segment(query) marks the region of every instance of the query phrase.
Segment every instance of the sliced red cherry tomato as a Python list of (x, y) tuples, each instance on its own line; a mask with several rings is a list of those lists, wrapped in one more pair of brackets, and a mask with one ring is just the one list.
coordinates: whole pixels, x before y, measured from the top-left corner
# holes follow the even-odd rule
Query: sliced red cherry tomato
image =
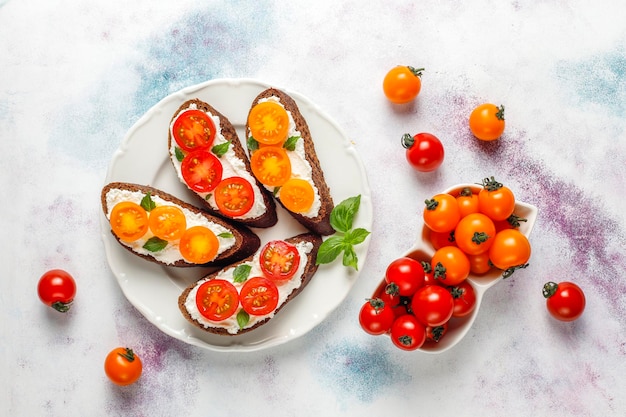
[(222, 180), (214, 190), (214, 195), (216, 203), (220, 211), (224, 214), (231, 217), (241, 216), (250, 211), (254, 204), (255, 198), (253, 188), (249, 181), (240, 177), (234, 176)]
[(282, 147), (276, 146), (265, 146), (255, 150), (251, 157), (251, 167), (254, 175), (261, 183), (267, 186), (282, 186), (291, 176), (291, 163), (287, 153)]
[(296, 213), (303, 213), (308, 211), (313, 206), (315, 195), (312, 185), (306, 180), (298, 178), (291, 178), (283, 184), (280, 190), (279, 198), (283, 205), (290, 211)]
[(203, 226), (193, 226), (186, 230), (181, 237), (180, 242), (179, 249), (183, 258), (192, 263), (199, 264), (203, 264), (212, 261), (217, 255), (219, 247), (219, 240), (213, 231)]
[(172, 131), (174, 139), (180, 148), (188, 152), (198, 149), (208, 149), (212, 144), (214, 140), (216, 132), (215, 126), (212, 120), (207, 114), (202, 111), (194, 109), (190, 109), (182, 112), (178, 115), (173, 124)]
[(196, 305), (201, 315), (209, 320), (217, 322), (225, 320), (232, 316), (236, 311), (239, 305), (239, 295), (237, 289), (231, 282), (221, 279), (213, 279), (207, 281), (199, 286), (196, 296)]
[(261, 144), (268, 145), (272, 145), (282, 143), (287, 137), (289, 126), (289, 118), (287, 112), (283, 106), (273, 101), (267, 101), (256, 104), (250, 111), (248, 118), (248, 124), (252, 137)]
[(247, 279), (240, 291), (240, 302), (243, 308), (249, 315), (260, 316), (269, 314), (275, 310), (278, 304), (279, 298), (279, 292), (275, 283), (269, 279), (262, 277), (255, 277)]
[(110, 215), (110, 223), (113, 233), (121, 240), (127, 242), (132, 242), (141, 238), (148, 230), (149, 226), (148, 215), (145, 209), (138, 204), (128, 201), (117, 203), (113, 208)]
[(284, 281), (290, 279), (296, 272), (300, 263), (300, 256), (297, 248), (293, 245), (282, 240), (274, 240), (267, 243), (262, 250), (260, 256), (260, 266), (263, 272), (271, 279), (279, 281)]
[(176, 206), (164, 205), (162, 206), (158, 206), (151, 210), (149, 216), (149, 227), (153, 234), (162, 239), (170, 241), (180, 239), (186, 229), (186, 218), (182, 210)]
[(63, 313), (68, 312), (70, 308), (76, 293), (76, 283), (72, 276), (66, 271), (59, 269), (54, 269), (44, 273), (39, 280), (37, 289), (39, 297), (42, 302), (58, 311)]
[(221, 180), (223, 170), (221, 162), (214, 154), (207, 150), (197, 150), (187, 154), (184, 158), (181, 164), (181, 171), (184, 181), (192, 190), (203, 193), (207, 193), (215, 189)]

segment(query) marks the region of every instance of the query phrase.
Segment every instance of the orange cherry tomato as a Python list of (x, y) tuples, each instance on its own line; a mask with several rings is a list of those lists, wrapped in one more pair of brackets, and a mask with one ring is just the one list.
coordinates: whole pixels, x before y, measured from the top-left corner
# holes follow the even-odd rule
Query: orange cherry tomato
[(471, 112), (469, 119), (469, 126), (472, 133), (476, 138), (485, 141), (492, 141), (501, 137), (505, 127), (504, 110), (504, 106), (497, 107), (495, 104), (486, 103), (478, 106)]
[(497, 233), (489, 250), (489, 257), (492, 263), (495, 267), (505, 271), (513, 268), (524, 267), (531, 255), (531, 246), (526, 236), (518, 230), (514, 229), (506, 229)]
[(251, 167), (254, 175), (261, 183), (267, 186), (282, 186), (291, 176), (291, 163), (286, 152), (282, 147), (276, 146), (265, 146), (258, 149), (251, 155)]
[(113, 233), (121, 240), (127, 242), (132, 242), (141, 238), (149, 229), (148, 215), (145, 209), (138, 204), (128, 201), (117, 203), (113, 208), (110, 215), (110, 223)]
[(456, 197), (461, 217), (464, 217), (471, 213), (475, 213), (479, 211), (478, 200), (478, 194), (472, 192), (471, 188), (465, 186), (459, 193)]
[(481, 213), (471, 213), (461, 219), (457, 225), (454, 234), (456, 243), (459, 248), (468, 255), (476, 255), (488, 251), (492, 243), (496, 233), (494, 222), (488, 217)]
[(478, 194), (479, 211), (486, 215), (494, 221), (506, 220), (513, 212), (515, 208), (515, 198), (514, 194), (509, 188), (498, 182), (492, 177), (483, 179), (483, 187)]
[(279, 297), (279, 292), (275, 283), (270, 279), (262, 277), (254, 277), (246, 280), (240, 291), (240, 302), (244, 311), (251, 315), (260, 316), (268, 314), (274, 311), (278, 305)]
[(248, 117), (248, 124), (252, 137), (261, 144), (272, 145), (282, 143), (287, 137), (289, 126), (289, 118), (287, 112), (284, 107), (277, 103), (272, 101), (267, 101), (256, 104), (251, 110)]
[(179, 249), (184, 259), (191, 263), (202, 264), (212, 261), (217, 255), (219, 247), (219, 240), (213, 231), (203, 226), (193, 226), (185, 231), (180, 239)]
[(182, 235), (186, 229), (186, 219), (182, 210), (176, 206), (166, 205), (158, 206), (151, 210), (149, 216), (149, 227), (153, 234), (158, 237), (167, 241), (178, 240)]
[(236, 288), (231, 282), (221, 279), (210, 279), (200, 285), (196, 294), (196, 305), (200, 314), (208, 320), (217, 322), (225, 320), (232, 316), (237, 310), (239, 306), (239, 294)]
[(456, 246), (455, 236), (454, 235), (454, 231), (448, 232), (436, 232), (429, 229), (428, 232), (430, 242), (435, 250), (439, 249), (446, 246)]
[(211, 118), (205, 112), (195, 109), (191, 109), (182, 112), (178, 115), (173, 124), (172, 129), (173, 136), (176, 142), (183, 150), (188, 152), (198, 149), (206, 149), (210, 147), (214, 140), (216, 132), (216, 128)]
[(303, 213), (308, 211), (313, 205), (315, 197), (315, 193), (311, 184), (307, 180), (296, 178), (290, 178), (280, 189), (279, 198), (282, 204), (290, 211), (296, 213)]
[(456, 198), (449, 194), (437, 194), (430, 199), (425, 201), (425, 207), (423, 211), (423, 219), (427, 227), (436, 232), (446, 233), (454, 230), (461, 216)]
[(436, 251), (431, 260), (431, 266), (434, 272), (434, 279), (445, 285), (454, 285), (458, 284), (466, 279), (470, 272), (470, 263), (466, 254), (457, 247), (451, 246), (446, 246)]
[(186, 155), (181, 163), (181, 172), (186, 184), (194, 191), (203, 193), (212, 191), (218, 185), (222, 178), (223, 168), (221, 163), (217, 157), (209, 151), (201, 149), (191, 152)]
[(468, 259), (470, 263), (470, 273), (477, 275), (484, 275), (492, 269), (492, 265), (490, 264), (489, 253), (485, 252), (480, 254), (474, 255), (468, 255)]
[(255, 198), (253, 188), (249, 181), (243, 178), (234, 176), (225, 179), (220, 182), (214, 191), (214, 195), (216, 203), (221, 213), (231, 217), (241, 216), (250, 211), (254, 204)]
[(424, 68), (417, 69), (410, 66), (396, 66), (389, 71), (385, 76), (383, 82), (383, 91), (385, 95), (391, 102), (399, 104), (407, 103), (415, 99), (421, 90), (421, 76)]
[(138, 355), (134, 353), (132, 349), (123, 347), (119, 347), (112, 350), (105, 359), (104, 366), (105, 373), (107, 376), (114, 384), (122, 386), (130, 385), (138, 380), (142, 373), (142, 363)]

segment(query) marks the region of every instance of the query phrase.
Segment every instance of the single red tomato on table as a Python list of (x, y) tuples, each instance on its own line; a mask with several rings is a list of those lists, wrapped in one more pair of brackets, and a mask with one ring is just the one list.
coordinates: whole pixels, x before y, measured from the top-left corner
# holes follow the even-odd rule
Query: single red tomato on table
[(45, 304), (60, 312), (65, 313), (69, 310), (76, 294), (76, 284), (74, 278), (66, 271), (59, 269), (54, 269), (44, 273), (39, 280), (37, 289), (40, 300)]
[(415, 68), (411, 66), (401, 66), (399, 65), (388, 71), (383, 80), (383, 91), (386, 97), (392, 102), (398, 104), (402, 104), (407, 103), (415, 99), (421, 90), (421, 75), (425, 68)]
[(395, 315), (392, 306), (387, 304), (379, 298), (374, 298), (372, 299), (368, 299), (360, 309), (359, 318), (359, 322), (363, 330), (367, 333), (373, 335), (380, 335), (389, 331), (395, 319)]
[(586, 304), (586, 299), (583, 291), (576, 283), (565, 281), (559, 283), (549, 282), (544, 285), (542, 292), (546, 300), (546, 305), (549, 312), (553, 317), (561, 321), (572, 321), (577, 319), (583, 314)]
[(119, 347), (112, 350), (105, 359), (104, 366), (105, 373), (107, 376), (114, 384), (122, 386), (130, 385), (138, 380), (142, 373), (142, 363), (139, 357), (132, 349), (125, 347)]
[(444, 148), (440, 140), (435, 136), (429, 133), (419, 133), (413, 136), (407, 133), (402, 136), (401, 141), (402, 146), (406, 149), (406, 158), (409, 164), (416, 170), (422, 172), (430, 172), (436, 170), (443, 162), (445, 154)]
[(499, 106), (489, 103), (485, 103), (476, 107), (471, 113), (469, 117), (469, 126), (472, 133), (476, 138), (485, 141), (492, 141), (500, 138), (503, 133), (505, 127), (504, 108), (503, 104)]

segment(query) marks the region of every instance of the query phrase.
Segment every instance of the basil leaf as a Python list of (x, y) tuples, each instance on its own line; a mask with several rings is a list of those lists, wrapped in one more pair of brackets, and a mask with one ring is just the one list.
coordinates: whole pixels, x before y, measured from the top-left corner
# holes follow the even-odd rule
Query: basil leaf
[(323, 241), (318, 251), (316, 262), (317, 265), (323, 264), (327, 264), (335, 260), (344, 249), (345, 246), (343, 236), (332, 236)]
[(254, 151), (258, 149), (259, 148), (259, 144), (251, 135), (247, 140), (247, 146), (249, 150), (250, 151)]
[(149, 192), (145, 194), (140, 203), (141, 207), (145, 209), (145, 210), (149, 212), (150, 211), (156, 207), (156, 205), (152, 199), (151, 197), (151, 193)]
[(146, 242), (143, 246), (143, 248), (151, 252), (157, 252), (162, 250), (167, 246), (168, 242), (155, 236), (154, 236), (149, 239)]
[(231, 143), (232, 142), (228, 141), (227, 142), (217, 145), (213, 146), (211, 150), (218, 158), (222, 157), (228, 150)]
[(362, 243), (370, 233), (370, 232), (363, 228), (357, 228), (352, 230), (345, 234), (344, 238), (345, 242), (351, 245), (356, 245)]
[(283, 146), (286, 150), (293, 151), (295, 150), (296, 144), (297, 142), (300, 138), (300, 136), (292, 136), (288, 138), (283, 145)]
[(185, 155), (180, 147), (175, 147), (175, 155), (176, 159), (180, 162), (184, 159)]
[(331, 212), (330, 219), (331, 225), (335, 231), (346, 233), (352, 229), (354, 217), (359, 208), (361, 195), (349, 198), (341, 202), (339, 205), (335, 206)]
[(236, 283), (241, 283), (246, 281), (247, 280), (251, 270), (251, 266), (247, 264), (242, 264), (238, 266), (234, 269), (233, 276), (233, 281)]
[(208, 193), (205, 197), (204, 199), (207, 201), (209, 201), (212, 196), (212, 193)]
[(273, 190), (273, 196), (276, 197), (277, 197), (278, 193), (281, 188), (281, 186), (276, 186)]
[(232, 233), (228, 232), (225, 232), (218, 234), (218, 237), (225, 238), (232, 238), (235, 236)]
[(356, 253), (352, 245), (346, 245), (344, 252), (343, 259), (343, 265), (347, 267), (352, 267), (356, 270), (358, 270), (358, 261)]
[(245, 310), (241, 309), (237, 314), (236, 318), (240, 329), (243, 329), (248, 323), (250, 319), (249, 315)]

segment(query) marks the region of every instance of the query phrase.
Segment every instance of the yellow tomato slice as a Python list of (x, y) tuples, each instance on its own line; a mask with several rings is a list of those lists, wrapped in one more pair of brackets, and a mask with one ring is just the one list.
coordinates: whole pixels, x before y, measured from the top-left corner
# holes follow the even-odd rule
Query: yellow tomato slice
[(276, 146), (264, 146), (255, 151), (251, 157), (251, 166), (254, 176), (263, 184), (269, 186), (282, 186), (291, 176), (291, 163), (286, 152), (282, 147)]
[(163, 205), (165, 206), (159, 206), (151, 210), (149, 217), (149, 227), (154, 235), (162, 239), (169, 241), (180, 239), (186, 229), (186, 219), (182, 210), (175, 206)]
[(312, 185), (304, 179), (293, 178), (285, 182), (281, 188), (279, 198), (283, 205), (289, 210), (296, 213), (300, 213), (307, 212), (312, 206), (314, 202), (314, 198), (315, 194)]
[(121, 240), (127, 242), (132, 242), (141, 238), (148, 231), (148, 216), (146, 210), (136, 203), (126, 201), (116, 204), (113, 208), (110, 215), (110, 223), (113, 233)]
[(259, 143), (269, 145), (278, 144), (284, 141), (287, 137), (289, 125), (289, 120), (287, 112), (280, 104), (271, 101), (267, 101), (256, 104), (251, 110), (248, 117), (248, 124), (251, 134)]
[(209, 229), (203, 226), (193, 226), (184, 232), (180, 240), (180, 245), (179, 249), (184, 259), (191, 263), (202, 264), (212, 261), (217, 255), (219, 247), (219, 241), (216, 235)]

